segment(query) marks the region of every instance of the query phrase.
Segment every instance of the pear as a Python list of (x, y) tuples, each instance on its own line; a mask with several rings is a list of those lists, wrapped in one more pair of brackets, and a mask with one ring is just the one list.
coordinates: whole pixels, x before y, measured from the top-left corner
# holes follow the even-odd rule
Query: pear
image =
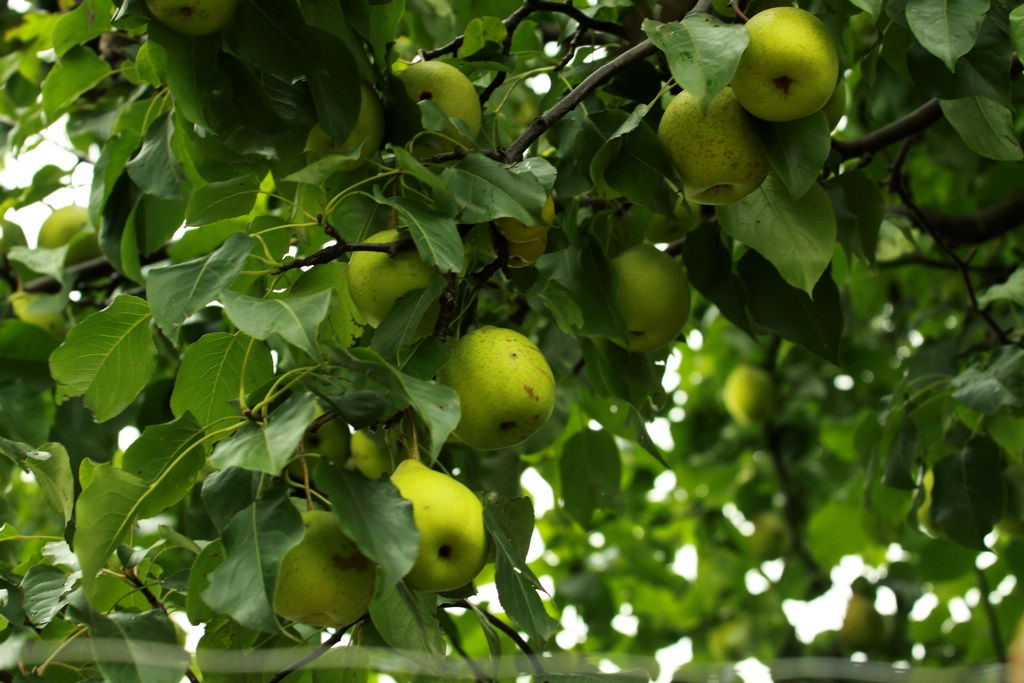
[[(349, 291), (354, 304), (370, 326), (376, 328), (389, 313), (397, 299), (410, 291), (424, 288), (436, 270), (424, 263), (415, 248), (397, 253), (393, 258), (384, 252), (366, 251), (357, 251), (352, 254), (349, 264)], [(385, 229), (369, 237), (366, 241), (372, 243), (387, 243), (399, 239), (400, 235), (397, 229)], [(418, 333), (422, 335), (430, 332), (435, 324), (439, 308), (435, 308), (423, 316)]]
[(365, 431), (357, 430), (352, 434), (350, 444), (350, 457), (349, 464), (369, 479), (379, 479), (382, 475), (391, 470), (390, 459), (387, 452)]
[(467, 140), (453, 125), (446, 129), (446, 134), (457, 139), (466, 147), (471, 147), (481, 127), (482, 112), (475, 86), (460, 70), (448, 63), (436, 60), (415, 62), (396, 74), (402, 82), (410, 98), (415, 102), (432, 100), (449, 119), (460, 119), (469, 131), (471, 137)]
[[(530, 241), (522, 242), (504, 241), (508, 256), (507, 265), (512, 268), (519, 268), (531, 265), (541, 256), (545, 253), (548, 241), (547, 228), (536, 238)], [(492, 251), (497, 255), (498, 251), (493, 232), (488, 232), (489, 242)]]
[(38, 236), (38, 246), (53, 250), (69, 243), (69, 247), (65, 258), (65, 265), (73, 265), (102, 255), (95, 230), (90, 226), (87, 208), (76, 205), (71, 205), (55, 209), (41, 225)]
[(666, 108), (658, 127), (658, 135), (681, 177), (686, 198), (699, 204), (721, 205), (737, 201), (758, 188), (767, 175), (769, 164), (761, 141), (754, 132), (746, 112), (739, 104), (730, 88), (725, 88), (703, 109), (698, 98), (686, 91), (676, 96)]
[(612, 340), (617, 344), (631, 351), (648, 352), (663, 348), (677, 337), (688, 319), (690, 308), (690, 294), (688, 280), (681, 267), (673, 258), (650, 243), (642, 243), (627, 249), (612, 260), (617, 282), (616, 302), (626, 321), (628, 338)]
[(767, 510), (758, 514), (753, 520), (754, 530), (750, 538), (750, 549), (753, 556), (759, 562), (778, 558), (784, 553), (788, 545), (789, 539), (788, 529), (784, 520), (778, 513), (772, 510)]
[(146, 0), (146, 4), (151, 12), (160, 22), (178, 33), (194, 36), (211, 34), (221, 29), (229, 23), (234, 16), (241, 0)]
[(875, 649), (884, 641), (884, 622), (882, 616), (877, 611), (871, 598), (855, 591), (848, 604), (839, 633), (840, 639), (846, 648), (852, 651), (871, 651)]
[(835, 43), (825, 24), (812, 13), (796, 7), (775, 7), (757, 13), (745, 24), (750, 40), (741, 57), (731, 84), (737, 100), (751, 114), (764, 120), (778, 122), (802, 118), (821, 110), (834, 91), (838, 76), (838, 56)]
[(414, 522), (420, 534), (420, 547), (415, 563), (405, 578), (406, 584), (413, 589), (439, 592), (457, 589), (472, 581), (482, 569), (487, 559), (487, 537), (484, 525), (482, 504), (475, 494), (463, 484), (450, 476), (427, 467), (419, 461), (408, 459), (400, 463), (390, 479), (401, 495), (412, 503)]
[(273, 603), (275, 612), (283, 618), (320, 627), (345, 626), (359, 619), (366, 611), (374, 592), (376, 569), (373, 563), (360, 553), (353, 542), (344, 534), (337, 516), (332, 511), (313, 510), (302, 513), (305, 530), (301, 541), (287, 551), (280, 561)]
[(32, 304), (45, 295), (38, 293), (31, 293), (18, 290), (10, 294), (9, 301), (15, 316), (22, 321), (44, 329), (62, 339), (66, 331), (64, 318), (62, 312), (39, 312), (32, 310)]
[(552, 413), (555, 396), (555, 381), (550, 367), (540, 350), (525, 336), (513, 330), (485, 325), (461, 337), (455, 345), (452, 356), (436, 377), (439, 382), (456, 390), (461, 402), (461, 418), (453, 433), (467, 445), (485, 450), (504, 448), (523, 442), (543, 425)]
[(333, 140), (322, 128), (319, 123), (313, 127), (307, 138), (305, 150), (318, 158), (328, 154), (349, 152), (358, 150), (358, 157), (341, 163), (336, 168), (341, 171), (351, 171), (363, 166), (370, 157), (380, 148), (384, 133), (384, 114), (379, 98), (370, 86), (364, 83), (360, 87), (361, 99), (356, 124), (345, 140), (338, 145), (334, 145)]
[(763, 369), (745, 363), (739, 365), (730, 372), (723, 387), (723, 401), (728, 412), (741, 425), (748, 426), (765, 422), (774, 414), (776, 407), (776, 386), (772, 375)]
[[(332, 464), (340, 464), (346, 461), (350, 450), (350, 432), (348, 427), (341, 419), (333, 419), (323, 423), (318, 427), (316, 432), (307, 433), (304, 439), (304, 447), (305, 451), (319, 454)], [(316, 416), (324, 413), (318, 404)]]
[(518, 219), (511, 217), (502, 217), (495, 219), (494, 223), (499, 232), (511, 243), (530, 243), (546, 235), (555, 218), (555, 206), (553, 196), (549, 195), (542, 209), (542, 225), (528, 226)]

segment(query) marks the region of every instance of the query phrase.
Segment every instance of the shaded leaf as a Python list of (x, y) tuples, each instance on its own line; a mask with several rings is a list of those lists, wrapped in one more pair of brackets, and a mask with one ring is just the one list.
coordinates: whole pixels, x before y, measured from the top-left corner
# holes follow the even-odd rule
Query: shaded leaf
[(563, 447), (559, 463), (562, 496), (566, 510), (583, 528), (590, 528), (594, 513), (598, 510), (610, 508), (616, 504), (620, 493), (621, 477), (621, 463), (618, 448), (612, 435), (603, 430), (584, 429), (570, 437)]
[(317, 334), (319, 325), (326, 315), (330, 301), (331, 292), (325, 289), (306, 296), (284, 298), (262, 299), (239, 294), (230, 290), (224, 290), (222, 297), (226, 314), (237, 327), (250, 336), (264, 340), (275, 334), (315, 358), (319, 357)]
[(990, 6), (990, 0), (906, 0), (906, 19), (911, 30), (918, 41), (926, 50), (940, 59), (951, 72), (956, 70), (957, 59), (969, 52), (977, 39), (982, 22)]
[(275, 475), (280, 473), (286, 463), (293, 455), (303, 437), (306, 427), (315, 418), (315, 397), (310, 393), (295, 392), (260, 423), (248, 424), (231, 436), (217, 443), (210, 462), (220, 468), (236, 467)]
[(212, 182), (204, 185), (190, 195), (185, 217), (188, 224), (199, 226), (248, 214), (252, 209), (258, 197), (260, 179), (256, 174), (252, 173), (222, 181)]
[(749, 41), (749, 35), (742, 24), (725, 24), (704, 13), (687, 15), (681, 22), (661, 23), (648, 19), (644, 21), (642, 28), (654, 44), (665, 53), (672, 75), (684, 90), (690, 91), (705, 105), (727, 86)]
[(953, 540), (967, 547), (979, 550), (985, 549), (984, 537), (1003, 516), (1005, 507), (1005, 486), (1001, 474), (1002, 457), (995, 443), (986, 438), (976, 438), (967, 443), (960, 452), (940, 459), (933, 464), (934, 482), (931, 494), (930, 514), (936, 525)]
[(940, 100), (940, 106), (945, 117), (962, 138), (968, 147), (982, 156), (999, 161), (1018, 161), (1024, 158), (1024, 153), (1015, 132), (1013, 111), (1005, 105), (985, 97), (972, 97), (953, 100)]

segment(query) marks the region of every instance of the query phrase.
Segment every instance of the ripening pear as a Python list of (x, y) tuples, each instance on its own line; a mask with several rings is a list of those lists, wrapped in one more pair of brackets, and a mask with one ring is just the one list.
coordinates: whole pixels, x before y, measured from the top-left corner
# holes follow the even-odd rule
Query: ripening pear
[(553, 195), (548, 195), (541, 214), (542, 221), (541, 225), (528, 226), (518, 219), (511, 217), (502, 217), (495, 219), (494, 223), (497, 229), (509, 242), (518, 243), (529, 243), (546, 235), (555, 218), (555, 207)]
[(553, 411), (555, 396), (555, 380), (551, 369), (539, 348), (525, 336), (513, 330), (485, 325), (470, 332), (457, 341), (450, 359), (437, 375), (438, 382), (454, 388), (460, 397), (461, 418), (453, 434), (469, 446), (485, 450), (504, 448), (523, 442), (545, 423)]
[(211, 34), (221, 29), (229, 23), (234, 16), (241, 0), (145, 0), (150, 12), (162, 23), (178, 33), (194, 36)]
[(723, 388), (723, 401), (727, 411), (739, 423), (746, 426), (765, 422), (775, 413), (777, 400), (775, 380), (766, 370), (749, 364), (743, 363), (734, 368), (727, 378)]
[(44, 294), (19, 291), (11, 292), (9, 296), (9, 301), (15, 316), (22, 321), (45, 329), (58, 337), (63, 338), (66, 328), (63, 314), (59, 312), (38, 312), (32, 309), (32, 303), (45, 296)]
[(439, 592), (457, 589), (472, 581), (479, 573), (486, 562), (488, 545), (481, 502), (469, 488), (449, 475), (433, 470), (416, 460), (408, 459), (400, 463), (390, 479), (401, 495), (412, 503), (414, 522), (420, 535), (420, 546), (414, 565), (404, 580), (411, 589)]
[(89, 223), (88, 209), (75, 204), (55, 209), (41, 224), (38, 236), (38, 245), (44, 248), (55, 249), (67, 244), (69, 245), (65, 258), (65, 265), (73, 265), (102, 255), (96, 232)]
[(305, 149), (316, 157), (321, 157), (328, 154), (358, 151), (358, 157), (338, 164), (337, 171), (351, 171), (363, 166), (366, 162), (380, 147), (383, 139), (385, 122), (383, 110), (378, 96), (368, 84), (363, 83), (360, 88), (360, 105), (355, 125), (344, 141), (337, 145), (318, 123), (312, 129), (307, 138)]
[(755, 133), (747, 113), (738, 103), (731, 88), (727, 87), (710, 101), (706, 108), (701, 106), (700, 100), (688, 91), (679, 93), (667, 107), (659, 124), (657, 133), (680, 175), (686, 197), (697, 204), (721, 205), (735, 202), (758, 188), (767, 176), (769, 164), (762, 142)]
[(457, 68), (448, 63), (437, 60), (415, 62), (396, 74), (409, 96), (415, 102), (429, 100), (435, 103), (448, 118), (462, 120), (472, 137), (467, 140), (454, 125), (446, 128), (445, 133), (456, 139), (465, 146), (471, 147), (481, 127), (482, 111), (477, 92), (472, 82)]
[(745, 25), (750, 38), (737, 66), (731, 85), (739, 104), (753, 115), (766, 121), (781, 122), (806, 117), (822, 109), (834, 91), (838, 76), (838, 55), (833, 37), (823, 22), (812, 13), (798, 7), (775, 7), (756, 13)]
[[(378, 327), (400, 297), (411, 291), (424, 288), (436, 270), (424, 262), (416, 249), (409, 249), (391, 256), (385, 252), (367, 251), (355, 251), (351, 256), (348, 270), (350, 295), (357, 308), (371, 327)], [(367, 238), (368, 243), (385, 243), (398, 240), (400, 236), (398, 229), (384, 229)], [(436, 306), (422, 318), (418, 334), (427, 334), (432, 330), (440, 308)]]
[(376, 566), (361, 553), (343, 531), (339, 520), (333, 511), (311, 510), (303, 513), (304, 534), (299, 543), (287, 551), (280, 561), (273, 603), (275, 612), (285, 619), (322, 627), (345, 626), (359, 619), (366, 611), (374, 592), (376, 573)]
[(357, 430), (351, 435), (349, 457), (349, 465), (358, 470), (369, 479), (378, 479), (391, 470), (391, 463), (388, 453), (368, 434), (362, 430)]
[(648, 352), (665, 347), (679, 335), (688, 319), (691, 305), (689, 283), (680, 263), (650, 243), (642, 243), (629, 248), (611, 261), (617, 280), (616, 302), (624, 317), (628, 335), (627, 339), (612, 339), (615, 343), (631, 351)]
[(864, 651), (869, 652), (875, 649), (884, 641), (884, 621), (881, 615), (876, 609), (870, 597), (854, 592), (849, 602), (839, 633), (841, 642), (851, 651)]

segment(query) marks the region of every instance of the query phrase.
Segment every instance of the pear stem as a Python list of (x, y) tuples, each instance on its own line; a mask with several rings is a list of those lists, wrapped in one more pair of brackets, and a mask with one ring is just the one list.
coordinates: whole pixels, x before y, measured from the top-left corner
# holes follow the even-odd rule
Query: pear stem
[(413, 412), (411, 408), (407, 408), (405, 412), (409, 427), (410, 439), (409, 458), (418, 462), (422, 462), (419, 449), (418, 440), (414, 416)]

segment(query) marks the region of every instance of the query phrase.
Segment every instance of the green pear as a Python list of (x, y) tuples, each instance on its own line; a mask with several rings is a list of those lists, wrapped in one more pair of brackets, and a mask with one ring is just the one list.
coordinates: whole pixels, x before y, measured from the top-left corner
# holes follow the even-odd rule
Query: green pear
[(672, 216), (657, 214), (649, 221), (645, 229), (644, 240), (654, 243), (670, 243), (681, 238), (700, 224), (701, 216), (700, 204), (679, 196), (673, 210)]
[(76, 204), (55, 209), (41, 224), (38, 236), (38, 246), (54, 250), (68, 243), (69, 247), (65, 259), (65, 265), (73, 265), (102, 255), (95, 230), (91, 227), (87, 209)]
[[(425, 263), (414, 248), (397, 253), (393, 257), (384, 252), (366, 251), (354, 251), (349, 262), (349, 291), (353, 302), (370, 326), (376, 328), (388, 314), (397, 300), (410, 291), (424, 288), (436, 270)], [(369, 237), (366, 241), (372, 243), (385, 243), (397, 240), (401, 237), (397, 229), (385, 229)], [(433, 329), (439, 309), (435, 308), (423, 317), (418, 333), (427, 334)]]
[(728, 412), (738, 423), (746, 426), (766, 422), (776, 411), (776, 386), (772, 375), (763, 369), (745, 363), (739, 365), (730, 372), (723, 387), (723, 401)]
[(391, 463), (387, 452), (365, 431), (357, 430), (352, 434), (350, 444), (350, 465), (359, 471), (369, 479), (378, 479), (391, 470)]
[[(548, 242), (548, 236), (546, 228), (538, 237), (530, 241), (522, 242), (504, 241), (508, 256), (507, 265), (512, 268), (519, 268), (531, 265), (541, 256), (545, 253)], [(488, 233), (491, 250), (497, 255), (498, 247), (493, 233)]]
[(380, 148), (384, 133), (384, 114), (379, 98), (370, 86), (364, 83), (360, 87), (361, 96), (360, 105), (355, 126), (341, 144), (335, 146), (332, 139), (322, 128), (319, 123), (313, 127), (307, 138), (305, 150), (318, 159), (329, 154), (358, 151), (358, 157), (338, 164), (337, 170), (350, 171), (361, 167)]
[(642, 243), (629, 248), (611, 261), (617, 280), (616, 302), (625, 319), (628, 335), (626, 339), (612, 339), (617, 344), (631, 351), (648, 352), (662, 348), (678, 337), (688, 318), (691, 304), (688, 280), (680, 264), (673, 258), (650, 243)]
[(658, 127), (658, 135), (680, 175), (686, 197), (699, 204), (721, 205), (737, 201), (760, 186), (767, 174), (769, 166), (762, 142), (756, 135), (746, 112), (739, 104), (730, 88), (725, 88), (703, 109), (697, 97), (686, 91), (676, 96), (666, 108)]
[(353, 542), (344, 534), (340, 522), (333, 511), (313, 510), (302, 513), (305, 530), (300, 542), (287, 551), (280, 561), (273, 603), (275, 612), (285, 619), (322, 627), (347, 625), (359, 619), (366, 611), (374, 592), (376, 569), (373, 563), (360, 553)]
[(482, 450), (492, 450), (516, 445), (526, 440), (547, 421), (553, 410), (555, 395), (555, 381), (551, 369), (539, 348), (525, 336), (513, 330), (485, 325), (465, 335), (458, 340), (449, 360), (437, 375), (438, 382), (456, 389), (460, 399), (461, 418), (453, 434), (468, 445)]
[(840, 640), (848, 650), (869, 652), (878, 648), (884, 639), (884, 622), (881, 614), (877, 611), (871, 598), (865, 595), (854, 592), (850, 600), (839, 632)]
[(528, 226), (518, 219), (511, 217), (498, 217), (494, 222), (497, 229), (509, 242), (518, 243), (530, 243), (546, 235), (555, 218), (555, 206), (553, 196), (549, 195), (542, 209), (542, 225)]
[(838, 54), (832, 35), (822, 21), (808, 11), (794, 7), (775, 7), (757, 13), (745, 24), (749, 37), (749, 42), (740, 59), (731, 84), (737, 100), (751, 114), (764, 120), (778, 122), (802, 118), (821, 110), (832, 94), (838, 78)]
[(781, 556), (786, 549), (789, 541), (788, 529), (782, 516), (773, 510), (767, 510), (758, 514), (753, 520), (754, 530), (750, 538), (750, 547), (751, 553), (758, 562), (775, 559)]
[(482, 112), (475, 86), (460, 70), (448, 63), (436, 60), (415, 62), (396, 74), (401, 80), (410, 98), (415, 102), (432, 100), (448, 118), (462, 120), (471, 136), (468, 140), (452, 125), (444, 133), (458, 140), (463, 146), (472, 147), (481, 126)]
[(172, 30), (185, 35), (198, 36), (214, 33), (228, 24), (234, 16), (241, 0), (146, 0), (146, 4), (155, 18)]
[[(315, 432), (308, 432), (304, 439), (304, 449), (308, 452), (317, 453), (324, 457), (326, 461), (335, 464), (341, 464), (345, 462), (350, 453), (350, 432), (348, 427), (341, 419), (333, 419), (321, 424)], [(323, 414), (318, 405), (317, 416)]]
[(479, 574), (487, 559), (487, 537), (484, 525), (482, 504), (475, 494), (463, 484), (450, 476), (427, 467), (419, 461), (408, 459), (400, 463), (390, 479), (401, 495), (412, 503), (414, 522), (420, 535), (420, 546), (414, 565), (405, 578), (406, 584), (413, 589), (439, 592), (453, 590), (469, 583)]
[(38, 312), (32, 309), (32, 304), (46, 295), (39, 293), (31, 293), (18, 290), (11, 293), (9, 299), (14, 315), (21, 321), (43, 328), (62, 339), (66, 331), (64, 316), (61, 312)]

